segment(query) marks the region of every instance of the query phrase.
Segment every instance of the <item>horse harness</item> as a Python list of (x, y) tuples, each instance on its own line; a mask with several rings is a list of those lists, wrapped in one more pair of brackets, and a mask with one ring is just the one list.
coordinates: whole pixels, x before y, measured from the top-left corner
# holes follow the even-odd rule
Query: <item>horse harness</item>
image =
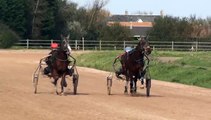
[[(126, 57), (127, 61), (131, 55), (138, 50), (135, 49), (132, 49), (132, 50), (125, 54), (128, 54), (126, 55), (127, 59)], [(144, 60), (144, 57), (140, 57), (140, 59), (134, 59), (135, 62), (139, 64), (143, 64)], [(140, 54), (144, 55), (144, 51), (140, 51), (143, 52)]]

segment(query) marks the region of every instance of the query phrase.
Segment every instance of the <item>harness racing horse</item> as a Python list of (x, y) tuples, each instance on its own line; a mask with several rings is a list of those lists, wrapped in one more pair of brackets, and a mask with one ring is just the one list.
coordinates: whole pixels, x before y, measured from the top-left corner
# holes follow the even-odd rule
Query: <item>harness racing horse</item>
[(151, 49), (147, 40), (143, 39), (142, 40), (141, 39), (135, 49), (131, 50), (130, 52), (126, 53), (121, 56), (121, 62), (123, 71), (123, 75), (127, 76), (126, 77), (126, 81), (124, 93), (128, 93), (128, 84), (130, 81), (130, 93), (132, 94), (136, 93), (137, 87), (137, 79), (139, 79), (144, 76), (145, 72), (144, 65), (144, 57), (146, 57), (146, 60), (147, 58), (149, 63), (149, 59), (147, 55), (149, 55), (151, 53)]
[(69, 55), (71, 51), (70, 52), (68, 48), (67, 50), (69, 43), (68, 45), (67, 38), (65, 38), (58, 49), (54, 50), (51, 51), (51, 55), (48, 59), (50, 60), (46, 62), (50, 67), (51, 74), (50, 77), (53, 77), (54, 81), (52, 82), (55, 86), (56, 93), (59, 94), (57, 90), (57, 82), (60, 77), (61, 79), (61, 94), (64, 94), (64, 87), (67, 87), (67, 84), (65, 78), (66, 75), (70, 75), (69, 71), (68, 66), (70, 62), (68, 59), (68, 55)]

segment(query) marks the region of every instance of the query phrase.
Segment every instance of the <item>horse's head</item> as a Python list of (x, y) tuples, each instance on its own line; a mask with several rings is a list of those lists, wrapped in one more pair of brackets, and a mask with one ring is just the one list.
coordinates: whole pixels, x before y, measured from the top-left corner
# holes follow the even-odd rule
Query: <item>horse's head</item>
[(137, 48), (143, 52), (148, 55), (151, 54), (152, 49), (151, 51), (151, 49), (148, 41), (144, 39), (141, 39), (138, 44)]
[(61, 49), (70, 53), (71, 53), (71, 47), (70, 47), (68, 39), (69, 39), (69, 35), (66, 37), (65, 37), (61, 35), (62, 41), (61, 45)]
[(148, 55), (151, 54), (151, 50), (152, 51), (149, 44), (148, 40), (147, 40), (143, 38), (141, 38), (137, 46), (136, 45), (136, 49), (142, 52), (143, 52)]

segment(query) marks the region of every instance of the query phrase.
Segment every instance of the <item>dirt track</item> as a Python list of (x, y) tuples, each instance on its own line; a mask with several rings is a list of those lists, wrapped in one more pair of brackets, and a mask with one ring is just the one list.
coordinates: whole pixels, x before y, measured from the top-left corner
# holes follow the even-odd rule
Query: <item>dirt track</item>
[(38, 89), (38, 94), (33, 94), (32, 78), (32, 74), (38, 64), (39, 59), (47, 54), (50, 51), (28, 51), (20, 50), (16, 51), (10, 50), (11, 51), (0, 50), (0, 62), (1, 66), (0, 73), (0, 120), (211, 120), (211, 89), (207, 89), (196, 87), (164, 82), (153, 80), (152, 82), (151, 97), (145, 97), (145, 90), (138, 90), (138, 94), (136, 96), (124, 95), (123, 92), (124, 82), (114, 80), (112, 91), (113, 95), (109, 96), (107, 95), (106, 86), (106, 80), (107, 72), (84, 68), (78, 68), (80, 76), (78, 91), (78, 95), (68, 94), (72, 92), (71, 81), (70, 79), (66, 92), (68, 96), (59, 96), (54, 94), (54, 88), (49, 79), (44, 77), (40, 77)]

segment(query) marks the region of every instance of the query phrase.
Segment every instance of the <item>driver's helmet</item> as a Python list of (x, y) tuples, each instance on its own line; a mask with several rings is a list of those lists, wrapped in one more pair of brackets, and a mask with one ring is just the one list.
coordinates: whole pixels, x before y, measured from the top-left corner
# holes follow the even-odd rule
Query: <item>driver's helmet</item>
[(125, 50), (125, 52), (128, 52), (132, 50), (132, 48), (130, 47), (126, 47)]
[(57, 49), (58, 47), (58, 43), (51, 43), (51, 49)]

